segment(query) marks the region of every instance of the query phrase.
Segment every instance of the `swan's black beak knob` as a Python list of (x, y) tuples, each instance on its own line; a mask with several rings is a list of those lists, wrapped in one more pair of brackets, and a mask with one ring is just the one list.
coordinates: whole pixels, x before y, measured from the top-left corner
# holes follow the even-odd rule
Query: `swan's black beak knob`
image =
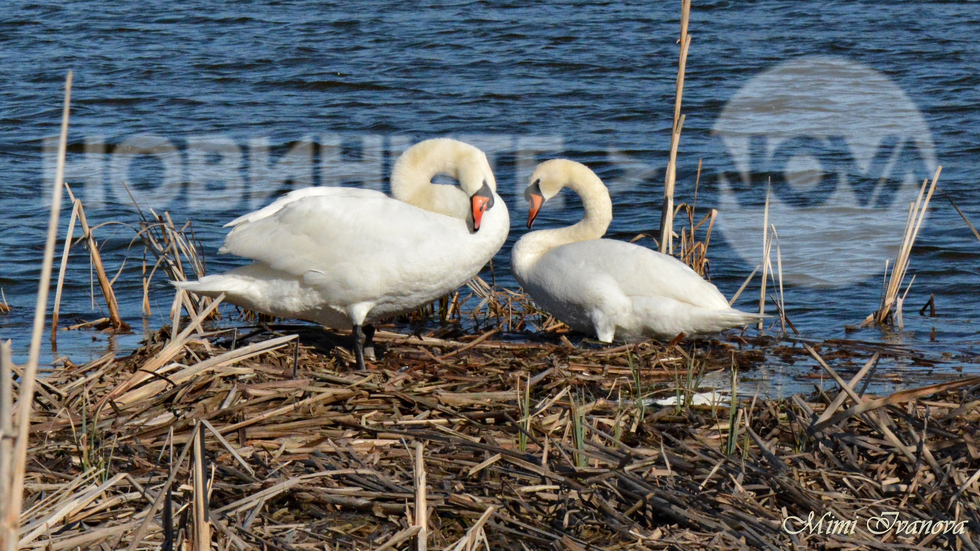
[(541, 192), (539, 184), (540, 180), (537, 180), (525, 190), (525, 199), (530, 203), (530, 207), (527, 224), (529, 230), (537, 216), (539, 211), (545, 200)]
[(494, 201), (493, 192), (485, 181), (483, 185), (471, 198), (471, 206), (472, 210), (474, 231), (479, 231), (483, 214), (488, 210), (493, 207)]

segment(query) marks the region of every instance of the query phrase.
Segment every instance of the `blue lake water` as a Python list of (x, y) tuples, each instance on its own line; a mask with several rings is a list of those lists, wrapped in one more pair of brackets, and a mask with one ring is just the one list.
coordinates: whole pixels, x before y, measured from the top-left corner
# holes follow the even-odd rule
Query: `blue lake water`
[[(214, 5), (203, 2), (13, 2), (0, 9), (0, 287), (13, 310), (0, 316), (0, 338), (13, 339), (17, 362), (26, 357), (45, 230), (53, 157), (45, 140), (58, 133), (65, 73), (74, 70), (68, 180), (85, 204), (96, 231), (109, 272), (122, 270), (114, 286), (134, 336), (109, 337), (95, 331), (61, 332), (58, 351), (45, 344), (42, 362), (67, 354), (76, 363), (137, 345), (142, 328), (165, 324), (173, 294), (161, 276), (153, 280), (150, 318), (141, 316), (143, 246), (131, 245), (138, 214), (119, 182), (128, 183), (146, 208), (169, 212), (176, 222), (191, 220), (214, 272), (241, 262), (216, 255), (226, 222), (299, 185), (358, 185), (382, 189), (397, 152), (423, 138), (452, 135), (484, 148), (493, 162), (500, 192), (511, 210), (513, 226), (509, 242), (494, 260), (498, 284), (516, 286), (508, 272), (509, 247), (525, 231), (523, 189), (534, 163), (560, 155), (591, 165), (610, 187), (615, 207), (610, 236), (625, 240), (658, 227), (676, 84), (680, 3), (574, 2), (530, 6), (520, 2), (450, 2), (399, 6), (367, 2), (312, 3), (275, 1)], [(980, 243), (943, 195), (937, 192), (912, 253), (904, 331), (844, 333), (877, 308), (885, 260), (893, 257), (918, 182), (943, 165), (939, 187), (972, 221), (980, 221), (976, 189), (980, 175), (980, 11), (976, 5), (940, 2), (765, 2), (695, 2), (690, 19), (691, 44), (683, 100), (684, 123), (678, 158), (677, 202), (692, 202), (700, 160), (697, 207), (721, 209), (709, 249), (712, 282), (731, 297), (762, 257), (762, 206), (767, 183), (774, 185), (772, 214), (786, 268), (785, 300), (789, 317), (808, 339), (850, 338), (908, 346), (941, 361), (927, 373), (891, 359), (882, 368), (933, 379), (978, 370), (978, 254)], [(61, 324), (100, 317), (100, 299), (91, 307), (89, 262), (80, 247), (69, 264)], [(537, 226), (556, 227), (578, 220), (582, 205), (571, 196), (545, 209)], [(758, 308), (758, 283), (753, 283), (736, 305), (745, 309)], [(931, 294), (939, 317), (917, 315)]]

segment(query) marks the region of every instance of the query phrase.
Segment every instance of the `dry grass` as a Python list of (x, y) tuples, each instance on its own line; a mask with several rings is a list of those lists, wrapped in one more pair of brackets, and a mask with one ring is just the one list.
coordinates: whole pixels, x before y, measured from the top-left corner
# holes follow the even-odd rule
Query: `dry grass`
[[(81, 367), (67, 363), (46, 378), (33, 421), (21, 546), (25, 549), (183, 548), (242, 549), (422, 548), (421, 534), (430, 548), (670, 549), (688, 547), (751, 548), (878, 549), (883, 543), (969, 549), (980, 527), (979, 458), (974, 452), (980, 402), (980, 380), (973, 378), (884, 397), (860, 396), (855, 389), (880, 355), (876, 353), (852, 381), (840, 381), (842, 391), (805, 399), (737, 401), (737, 407), (656, 406), (652, 399), (672, 396), (692, 364), (705, 371), (753, 368), (764, 355), (720, 342), (690, 346), (645, 344), (612, 348), (572, 347), (559, 337), (516, 344), (473, 335), (457, 340), (411, 337), (380, 330), (376, 338), (384, 353), (375, 370), (352, 373), (350, 353), (332, 344), (344, 340), (308, 327), (259, 328), (234, 340), (228, 332), (194, 333), (204, 312), (176, 336), (163, 329), (129, 357), (105, 357)], [(839, 519), (868, 518), (895, 510), (905, 519), (965, 521), (966, 536), (873, 535), (861, 526), (851, 535), (787, 534), (780, 525), (787, 517), (832, 511)], [(840, 378), (828, 364), (826, 374)]]
[(110, 281), (105, 271), (98, 245), (93, 232), (88, 223), (83, 204), (80, 199), (75, 197), (69, 185), (65, 182), (64, 187), (67, 192), (72, 203), (72, 209), (61, 260), (52, 316), (50, 340), (54, 345), (57, 340), (60, 304), (70, 251), (73, 245), (73, 237), (76, 221), (81, 225), (82, 235), (78, 242), (84, 242), (88, 251), (91, 264), (107, 307), (108, 317), (93, 322), (89, 324), (101, 329), (112, 327), (115, 331), (126, 332), (130, 330), (129, 325), (121, 318), (117, 300)]
[[(147, 274), (146, 257), (143, 262), (143, 307), (144, 315), (150, 315), (149, 289), (154, 276), (161, 267), (169, 281), (188, 281), (188, 272), (197, 280), (205, 276), (206, 268), (202, 245), (194, 234), (192, 225), (188, 220), (181, 228), (177, 228), (167, 211), (159, 216), (153, 209), (149, 209), (150, 217), (146, 216), (134, 198), (133, 202), (138, 208), (141, 219), (137, 237), (144, 245), (145, 251), (149, 251), (156, 260)], [(207, 309), (212, 303), (212, 298), (179, 292), (178, 291), (170, 317), (177, 316), (181, 307), (194, 314)]]
[(863, 321), (861, 325), (866, 326), (874, 324), (894, 324), (902, 328), (902, 306), (912, 282), (906, 288), (905, 293), (901, 295), (901, 290), (909, 265), (909, 258), (926, 212), (935, 190), (942, 169), (939, 165), (931, 182), (927, 179), (923, 183), (915, 203), (910, 204), (903, 239), (898, 253), (889, 273), (887, 262), (885, 270), (887, 278), (887, 284), (884, 288), (878, 310)]
[[(683, 211), (686, 215), (687, 221), (687, 226), (681, 228), (679, 258), (701, 277), (709, 277), (709, 264), (707, 253), (714, 224), (718, 213), (717, 209), (710, 209), (706, 215), (696, 222), (696, 215), (697, 197), (702, 167), (702, 163), (699, 159), (692, 204), (682, 203), (675, 208), (674, 218)], [(707, 225), (704, 231), (703, 241), (699, 241), (696, 236), (698, 230), (705, 226), (706, 221)]]

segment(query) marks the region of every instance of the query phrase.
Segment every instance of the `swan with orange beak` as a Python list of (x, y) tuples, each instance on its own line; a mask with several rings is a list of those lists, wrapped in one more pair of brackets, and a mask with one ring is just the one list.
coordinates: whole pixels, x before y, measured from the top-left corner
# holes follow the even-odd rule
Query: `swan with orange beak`
[(597, 337), (602, 342), (622, 341), (635, 342), (649, 337), (672, 338), (679, 334), (711, 333), (757, 321), (760, 316), (733, 309), (718, 289), (676, 258), (630, 243), (602, 238), (612, 219), (612, 204), (608, 190), (596, 174), (582, 163), (557, 158), (539, 164), (524, 195), (530, 205), (528, 224), (529, 229), (544, 203), (567, 187), (579, 195), (585, 211), (583, 219), (569, 227), (536, 231), (525, 234), (512, 249), (511, 266), (515, 278), (539, 307), (577, 331)]
[[(496, 193), (496, 182), (485, 154), (476, 147), (452, 139), (432, 139), (412, 146), (399, 157), (391, 173), (392, 198), (373, 190), (329, 186), (305, 188), (291, 192), (266, 207), (228, 223), (231, 229), (219, 253), (229, 253), (252, 260), (250, 264), (196, 281), (174, 283), (181, 289), (211, 297), (224, 293), (228, 302), (277, 317), (309, 320), (334, 329), (352, 329), (357, 367), (363, 370), (365, 352), (370, 357), (374, 322), (410, 312), (453, 291), (476, 275), (506, 241), (510, 225), (506, 206)], [(441, 173), (458, 180), (459, 186), (432, 184), (432, 178)]]

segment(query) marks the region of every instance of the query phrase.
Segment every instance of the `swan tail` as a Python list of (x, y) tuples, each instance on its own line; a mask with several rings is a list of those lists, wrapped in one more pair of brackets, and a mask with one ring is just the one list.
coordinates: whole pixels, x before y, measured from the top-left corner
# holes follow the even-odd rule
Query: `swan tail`
[(716, 310), (693, 308), (687, 314), (684, 332), (690, 335), (715, 333), (757, 322), (767, 317), (732, 309), (726, 310)]
[(633, 313), (644, 328), (642, 332), (647, 335), (663, 337), (672, 337), (682, 332), (688, 335), (714, 333), (756, 322), (767, 317), (730, 308), (724, 309), (704, 308), (663, 297), (633, 297)]
[(714, 332), (726, 330), (735, 327), (743, 326), (763, 320), (772, 316), (745, 312), (735, 309), (720, 311), (710, 311), (711, 315), (706, 315), (704, 320), (708, 328), (701, 332)]
[(252, 282), (239, 277), (224, 275), (210, 275), (195, 281), (172, 281), (171, 284), (176, 288), (200, 295), (215, 297), (223, 293), (227, 295), (237, 295), (245, 293), (253, 284)]

